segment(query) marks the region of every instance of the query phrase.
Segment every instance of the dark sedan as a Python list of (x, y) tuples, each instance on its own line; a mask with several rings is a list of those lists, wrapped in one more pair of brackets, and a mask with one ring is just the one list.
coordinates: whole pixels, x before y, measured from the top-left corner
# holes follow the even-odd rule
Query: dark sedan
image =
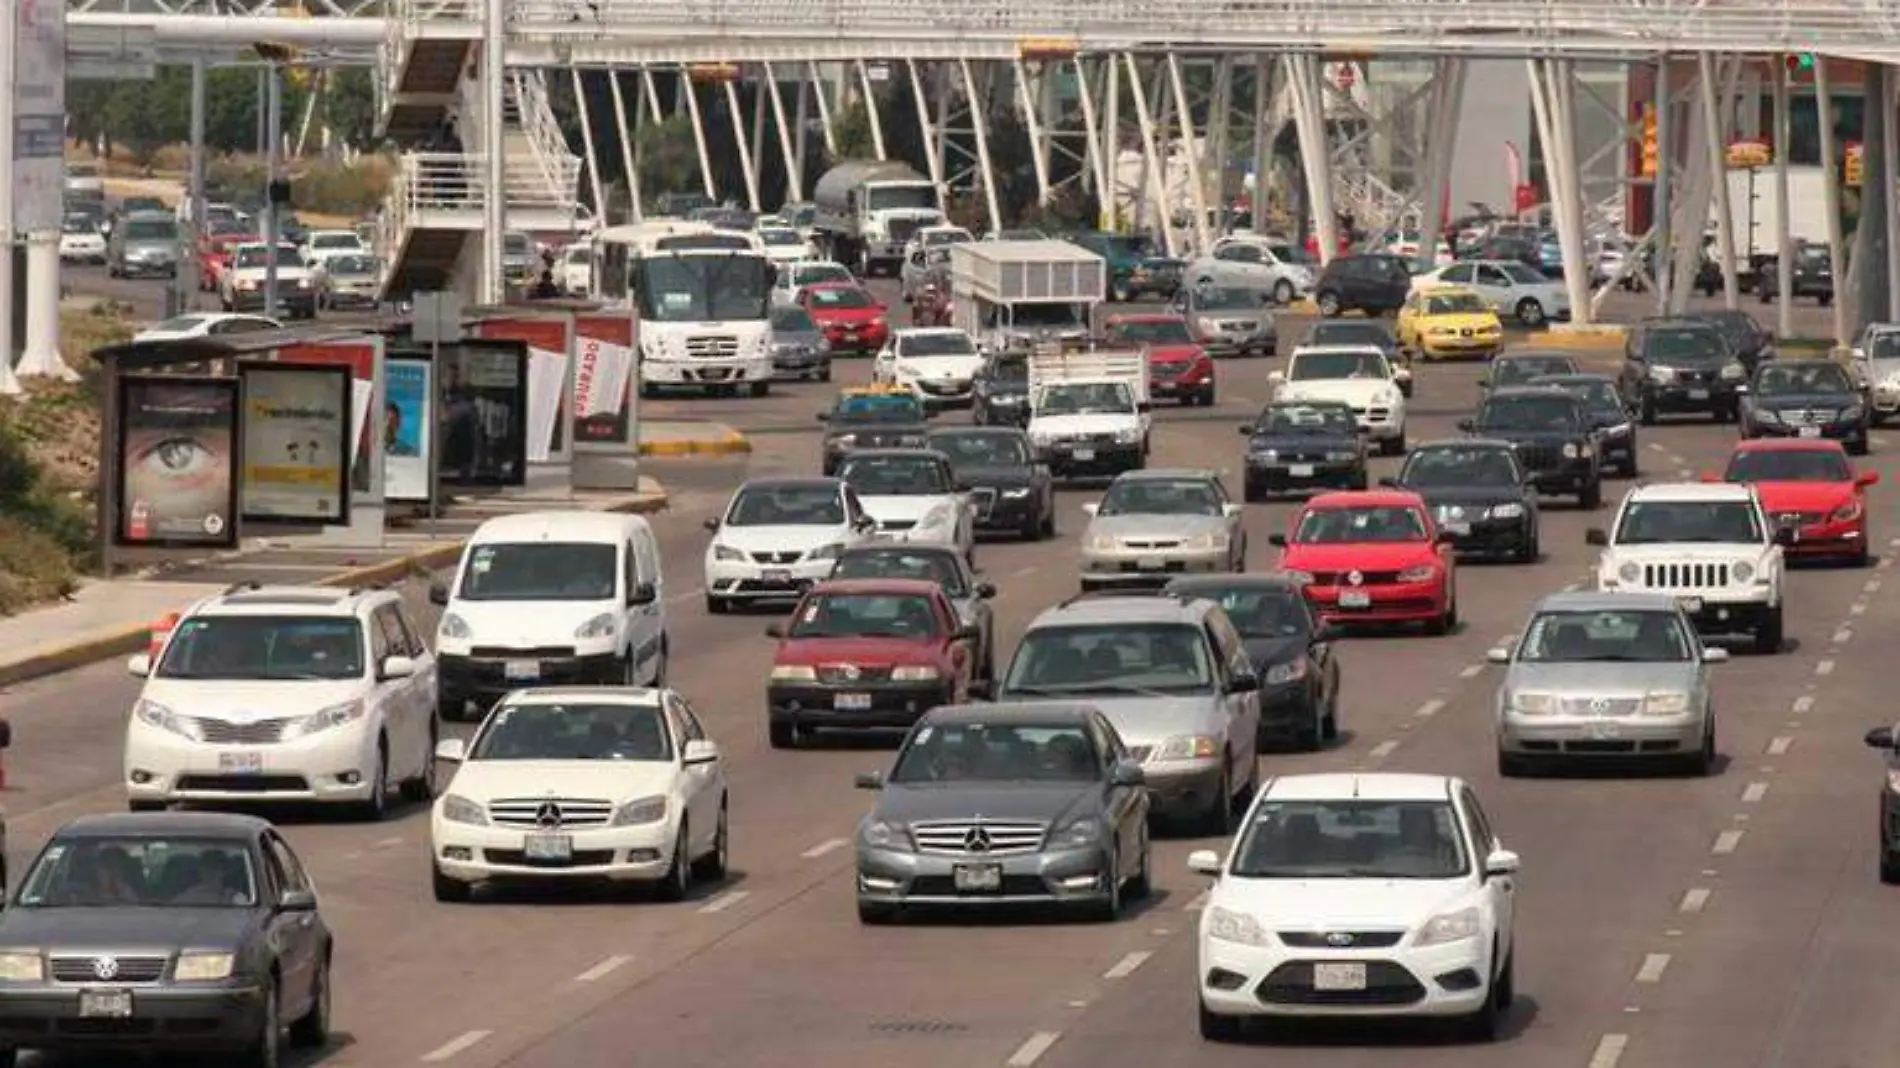
[(960, 488), (970, 493), (977, 532), (1014, 534), (1030, 541), (1056, 536), (1054, 479), (1049, 467), (1037, 461), (1035, 450), (1024, 432), (1015, 428), (984, 426), (935, 429), (926, 438), (926, 446), (948, 457)]
[(1501, 355), (1494, 359), (1488, 367), (1479, 388), (1486, 391), (1524, 385), (1540, 377), (1580, 374), (1581, 369), (1574, 358), (1566, 354), (1554, 353), (1518, 352)]
[(1275, 494), (1323, 489), (1365, 489), (1368, 480), (1366, 448), (1353, 408), (1343, 402), (1297, 401), (1270, 404), (1254, 422), (1238, 429), (1248, 439), (1244, 460), (1244, 499), (1250, 502), (1265, 501)]
[(1559, 388), (1579, 398), (1601, 441), (1601, 465), (1626, 479), (1638, 476), (1640, 464), (1638, 436), (1631, 411), (1626, 407), (1613, 376), (1598, 374), (1572, 374), (1539, 377), (1530, 385)]
[(1839, 441), (1853, 455), (1864, 455), (1868, 452), (1870, 419), (1866, 397), (1843, 367), (1824, 358), (1801, 360), (1779, 360), (1763, 365), (1747, 386), (1740, 415), (1741, 435), (1744, 439), (1772, 437), (1793, 438), (1824, 438)]
[(1334, 631), (1315, 617), (1302, 583), (1280, 572), (1181, 577), (1170, 582), (1165, 592), (1219, 602), (1240, 634), (1247, 654), (1260, 681), (1261, 710), (1258, 743), (1262, 748), (1283, 739), (1303, 751), (1317, 751), (1339, 736), (1340, 665), (1333, 652)]
[(973, 380), (972, 415), (977, 425), (1025, 427), (1030, 417), (1027, 359), (1026, 354), (1018, 352), (990, 353)]
[(831, 411), (818, 413), (817, 419), (827, 424), (822, 447), (822, 473), (828, 477), (836, 473), (844, 459), (856, 450), (871, 448), (920, 448), (924, 445), (930, 414), (908, 391), (870, 388), (847, 391), (840, 395)]
[(1458, 421), (1459, 430), (1481, 437), (1511, 442), (1533, 485), (1543, 493), (1575, 495), (1583, 509), (1595, 509), (1601, 505), (1601, 463), (1598, 432), (1579, 399), (1565, 390), (1542, 387), (1514, 387), (1491, 392), (1473, 418)]
[(1740, 310), (1717, 309), (1690, 313), (1684, 317), (1692, 321), (1706, 321), (1721, 331), (1728, 340), (1733, 354), (1751, 376), (1760, 364), (1774, 357), (1774, 335), (1748, 313)]
[(1433, 512), (1439, 530), (1448, 536), (1458, 553), (1478, 555), (1503, 555), (1523, 563), (1535, 563), (1540, 557), (1540, 520), (1537, 496), (1528, 472), (1521, 465), (1515, 445), (1509, 441), (1471, 439), (1415, 445), (1396, 479), (1381, 479), (1381, 484), (1418, 493)]
[(45, 844), (0, 921), (0, 1057), (9, 1065), (21, 1050), (96, 1050), (125, 1055), (152, 1052), (239, 1056), (244, 1064), (276, 1066), (283, 1041), (312, 1049), (328, 1042), (333, 940), (302, 864), (283, 837), (264, 820), (231, 814), (166, 813), (85, 816), (66, 824)]

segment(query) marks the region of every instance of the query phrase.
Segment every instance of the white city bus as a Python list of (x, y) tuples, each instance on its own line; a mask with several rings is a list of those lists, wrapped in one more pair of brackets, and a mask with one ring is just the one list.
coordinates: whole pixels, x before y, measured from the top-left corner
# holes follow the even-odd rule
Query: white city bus
[(634, 308), (643, 395), (652, 396), (670, 388), (730, 394), (743, 389), (758, 397), (768, 392), (773, 372), (770, 356), (770, 296), (775, 273), (756, 234), (718, 229), (705, 223), (663, 220), (604, 229), (593, 236), (592, 294), (595, 300)]

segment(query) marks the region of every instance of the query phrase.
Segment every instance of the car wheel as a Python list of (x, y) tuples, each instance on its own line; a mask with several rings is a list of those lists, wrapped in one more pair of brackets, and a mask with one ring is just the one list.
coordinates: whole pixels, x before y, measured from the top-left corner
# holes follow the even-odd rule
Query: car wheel
[(1900, 885), (1900, 853), (1888, 852), (1883, 847), (1879, 867), (1879, 875), (1881, 883), (1889, 885)]
[(268, 982), (262, 991), (263, 1017), (258, 1032), (236, 1060), (247, 1068), (277, 1068), (280, 1062), (282, 1024), (279, 1014), (279, 992), (274, 982)]
[(1247, 503), (1261, 503), (1268, 500), (1268, 494), (1264, 486), (1250, 478), (1243, 483), (1243, 500)]
[(1328, 743), (1336, 741), (1340, 734), (1339, 714), (1337, 692), (1333, 696), (1329, 701), (1325, 715), (1322, 722), (1322, 741)]
[(1515, 950), (1513, 949), (1506, 958), (1504, 965), (1495, 983), (1495, 998), (1501, 1012), (1509, 1009), (1515, 1003), (1515, 990), (1514, 967)]
[(1521, 778), (1530, 776), (1533, 769), (1528, 757), (1498, 749), (1496, 761), (1498, 775), (1503, 778)]
[(751, 383), (749, 387), (750, 395), (755, 398), (760, 398), (768, 396), (771, 383), (766, 380), (762, 380)]
[(1323, 712), (1316, 703), (1294, 732), (1294, 744), (1297, 749), (1304, 752), (1319, 752), (1323, 747), (1323, 737), (1325, 729)]
[(1282, 306), (1291, 304), (1295, 295), (1295, 288), (1290, 281), (1282, 279), (1275, 284), (1273, 291), (1273, 298), (1275, 303)]
[(435, 752), (439, 734), (439, 727), (432, 720), (427, 737), (427, 750), (424, 755), (422, 767), (418, 774), (403, 781), (399, 787), (403, 799), (413, 803), (426, 803), (434, 798), (437, 786), (437, 764)]
[(664, 901), (675, 902), (684, 900), (690, 892), (693, 874), (693, 867), (689, 854), (688, 824), (682, 819), (674, 847), (670, 865), (659, 884), (655, 888), (657, 896)]
[(1201, 820), (1203, 833), (1210, 837), (1226, 837), (1232, 833), (1234, 821), (1234, 801), (1231, 774), (1225, 760), (1216, 795), (1210, 800)]
[(729, 805), (727, 800), (722, 798), (712, 851), (694, 862), (693, 876), (702, 881), (717, 881), (725, 878), (729, 870)]
[(730, 602), (724, 598), (709, 592), (705, 595), (705, 606), (708, 613), (714, 615), (725, 614), (730, 611)]
[(1644, 396), (1640, 404), (1640, 411), (1639, 415), (1640, 421), (1644, 426), (1655, 426), (1658, 420), (1658, 413), (1653, 397)]
[(1870, 444), (1866, 436), (1851, 440), (1844, 446), (1849, 454), (1855, 456), (1867, 456), (1870, 451)]
[(1715, 724), (1711, 720), (1697, 752), (1685, 759), (1683, 768), (1687, 774), (1693, 777), (1706, 777), (1713, 773), (1717, 756)]
[(1754, 635), (1754, 651), (1759, 654), (1772, 654), (1780, 652), (1783, 642), (1783, 616), (1781, 606), (1776, 606), (1770, 613), (1767, 619), (1756, 628)]
[(292, 1044), (300, 1048), (311, 1049), (320, 1048), (327, 1044), (330, 1035), (331, 993), (330, 961), (327, 954), (314, 974), (311, 1004), (304, 1015), (290, 1022), (289, 1037)]
[(772, 749), (796, 749), (800, 740), (798, 726), (790, 722), (775, 720), (768, 723), (769, 742)]
[(1100, 923), (1114, 923), (1120, 919), (1123, 911), (1123, 885), (1119, 855), (1111, 850), (1105, 859), (1105, 896), (1089, 905), (1088, 918)]
[(1482, 1006), (1459, 1021), (1459, 1029), (1466, 1040), (1475, 1043), (1490, 1043), (1496, 1041), (1502, 1014), (1498, 1002), (1498, 981), (1495, 976)]
[(433, 897), (437, 902), (457, 904), (469, 901), (472, 895), (472, 885), (448, 876), (437, 866), (432, 865), (432, 885)]
[(1152, 892), (1152, 855), (1151, 842), (1145, 824), (1138, 832), (1140, 839), (1137, 870), (1128, 883), (1125, 893), (1128, 898), (1141, 899), (1148, 897)]
[(135, 813), (159, 812), (166, 810), (167, 804), (161, 801), (143, 800), (129, 800), (127, 804), (127, 811)]
[(1515, 316), (1524, 327), (1534, 328), (1543, 324), (1546, 318), (1544, 310), (1540, 302), (1532, 298), (1527, 298), (1519, 302), (1515, 309)]
[(1618, 462), (1616, 469), (1619, 476), (1628, 479), (1633, 479), (1639, 476), (1639, 463), (1634, 444), (1632, 444), (1631, 453)]
[(1242, 1018), (1212, 1012), (1203, 998), (1199, 1005), (1199, 1031), (1203, 1040), (1213, 1042), (1230, 1042), (1242, 1037)]
[(1319, 313), (1324, 317), (1331, 318), (1338, 317), (1342, 312), (1342, 306), (1339, 298), (1336, 294), (1329, 292), (1322, 292), (1318, 297), (1316, 302)]
[(378, 738), (375, 766), (371, 774), (369, 797), (360, 806), (360, 817), (367, 822), (380, 822), (388, 817), (390, 809), (388, 789), (389, 759), (387, 738)]
[(1592, 480), (1579, 492), (1579, 506), (1585, 510), (1594, 510), (1600, 507), (1602, 503), (1602, 489), (1600, 481)]

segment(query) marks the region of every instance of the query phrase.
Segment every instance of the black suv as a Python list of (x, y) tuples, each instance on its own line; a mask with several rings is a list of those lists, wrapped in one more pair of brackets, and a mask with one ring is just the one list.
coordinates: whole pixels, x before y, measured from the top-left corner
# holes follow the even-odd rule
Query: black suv
[(1642, 424), (1654, 425), (1661, 414), (1684, 412), (1707, 412), (1718, 422), (1734, 421), (1739, 407), (1738, 388), (1747, 376), (1725, 333), (1714, 324), (1702, 319), (1680, 317), (1648, 320), (1632, 329), (1627, 340), (1625, 364), (1620, 376), (1623, 395), (1635, 398)]
[(1713, 325), (1726, 336), (1735, 359), (1741, 363), (1745, 372), (1752, 376), (1760, 363), (1774, 357), (1774, 336), (1749, 313), (1738, 310), (1719, 309), (1708, 311), (1690, 312), (1683, 318), (1694, 321), (1705, 321)]
[(977, 425), (1026, 427), (1030, 417), (1027, 355), (1020, 352), (994, 352), (986, 356), (985, 361), (973, 380), (972, 416)]
[(1512, 442), (1531, 483), (1542, 493), (1575, 494), (1582, 509), (1596, 509), (1601, 503), (1601, 439), (1581, 399), (1560, 388), (1533, 386), (1498, 389), (1487, 395), (1474, 417), (1458, 421), (1459, 430), (1484, 438)]
[(1404, 305), (1411, 289), (1411, 273), (1407, 262), (1403, 257), (1387, 254), (1359, 254), (1338, 257), (1326, 266), (1315, 285), (1315, 300), (1321, 314), (1330, 318), (1354, 310), (1370, 314), (1382, 315), (1395, 312)]
[(1599, 460), (1601, 465), (1626, 478), (1635, 478), (1639, 473), (1639, 444), (1631, 413), (1618, 389), (1618, 382), (1609, 375), (1579, 373), (1538, 377), (1530, 385), (1559, 388), (1579, 397), (1599, 435), (1602, 446)]
[(1900, 739), (1896, 738), (1896, 727), (1882, 726), (1869, 730), (1864, 737), (1866, 746), (1881, 751), (1886, 765), (1885, 788), (1881, 791), (1879, 851), (1879, 875), (1881, 882), (1890, 885), (1900, 884)]
[[(1813, 297), (1822, 308), (1830, 305), (1834, 297), (1834, 283), (1827, 245), (1819, 243), (1805, 242), (1798, 246), (1792, 274), (1791, 296), (1796, 297)], [(1778, 295), (1777, 265), (1772, 263), (1766, 267), (1762, 282), (1757, 286), (1761, 303), (1772, 303)]]
[(847, 391), (839, 396), (831, 411), (817, 413), (817, 420), (827, 424), (823, 440), (822, 471), (826, 478), (834, 475), (845, 458), (856, 450), (870, 448), (923, 448), (926, 443), (930, 413), (909, 394), (891, 392)]
[(1251, 502), (1267, 500), (1272, 494), (1330, 488), (1365, 490), (1368, 478), (1366, 448), (1353, 409), (1341, 401), (1290, 401), (1270, 403), (1255, 421), (1238, 429), (1248, 440), (1245, 452), (1244, 500)]

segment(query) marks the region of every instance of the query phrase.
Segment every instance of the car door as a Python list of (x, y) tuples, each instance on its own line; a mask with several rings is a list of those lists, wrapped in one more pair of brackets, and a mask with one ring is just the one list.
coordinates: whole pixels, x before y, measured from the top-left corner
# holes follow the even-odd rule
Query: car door
[[(1460, 800), (1476, 855), (1471, 859), (1479, 878), (1484, 878), (1484, 867), (1489, 854), (1502, 847), (1480, 803), (1468, 785), (1460, 788)], [(1498, 920), (1500, 962), (1512, 952), (1514, 940), (1515, 876), (1506, 875), (1484, 881)]]
[[(954, 673), (952, 700), (958, 703), (968, 700), (970, 684), (973, 680), (977, 656), (975, 642), (971, 640), (954, 639), (948, 642), (947, 649)], [(952, 633), (964, 625), (955, 607), (939, 589), (932, 597), (940, 623), (946, 634)]]
[(896, 378), (897, 350), (901, 340), (894, 335), (875, 356), (873, 364), (873, 381), (881, 383), (894, 382)]
[(1209, 484), (1222, 510), (1226, 531), (1231, 541), (1237, 545), (1244, 541), (1243, 518), (1243, 511), (1236, 506), (1219, 479), (1215, 479)]
[(279, 991), (282, 1018), (295, 1018), (312, 997), (323, 936), (316, 910), (286, 911), (279, 906), (286, 892), (315, 892), (300, 863), (275, 830), (265, 830), (259, 835), (254, 847), (263, 864), (263, 880), (268, 886), (263, 892), (262, 903), (272, 911), (267, 926), (267, 939), (278, 963), (282, 986)]
[[(1465, 286), (1473, 286), (1476, 278), (1474, 265), (1469, 263), (1459, 263), (1447, 267), (1437, 272), (1433, 277), (1437, 284)], [(1429, 288), (1429, 286), (1419, 288)]]
[(399, 603), (393, 606), (398, 623), (404, 634), (410, 657), (416, 664), (414, 698), (417, 703), (416, 718), (422, 731), (426, 760), (433, 760), (433, 725), (439, 686), (439, 665), (424, 636), (425, 632), (410, 615), (406, 607)]
[(1513, 283), (1510, 277), (1495, 264), (1483, 264), (1476, 267), (1474, 287), (1482, 299), (1500, 315), (1510, 314), (1516, 302)]
[(673, 742), (672, 759), (678, 767), (678, 788), (682, 798), (691, 834), (690, 846), (694, 856), (701, 855), (710, 845), (717, 832), (717, 804), (718, 792), (714, 787), (716, 762), (709, 764), (685, 765), (684, 755), (688, 742), (705, 740), (697, 722), (686, 714), (683, 699), (669, 692), (663, 704), (669, 734)]
[(396, 613), (394, 603), (385, 603), (372, 610), (372, 631), (380, 650), (374, 657), (376, 700), (382, 710), (383, 722), (391, 741), (389, 772), (399, 779), (416, 774), (420, 769), (420, 753), (428, 744), (426, 723), (421, 716), (418, 681), (414, 674), (404, 678), (383, 678), (382, 667), (388, 657), (411, 658), (412, 650), (407, 635)]
[(652, 685), (663, 685), (664, 681), (660, 674), (664, 666), (668, 635), (667, 597), (662, 558), (650, 529), (637, 529), (631, 542), (640, 582), (652, 588), (654, 596), (650, 603), (639, 608), (636, 636), (640, 642), (643, 656), (648, 663), (648, 676)]
[(1422, 312), (1422, 294), (1413, 291), (1406, 299), (1399, 309), (1396, 321), (1396, 333), (1402, 348), (1418, 348), (1418, 320)]
[[(1225, 694), (1222, 698), (1228, 718), (1228, 739), (1238, 744), (1234, 746), (1234, 784), (1252, 781), (1257, 752), (1260, 717), (1258, 689), (1249, 692)], [(1216, 610), (1207, 615), (1205, 628), (1211, 651), (1221, 668), (1220, 678), (1223, 685), (1237, 677), (1254, 675), (1254, 668), (1244, 649), (1244, 642), (1224, 612)]]
[(974, 549), (974, 532), (975, 506), (973, 496), (970, 492), (959, 488), (955, 472), (947, 460), (939, 460), (937, 464), (942, 484), (951, 486), (957, 502), (958, 518), (954, 536), (954, 545), (967, 554)]
[(645, 568), (634, 537), (628, 536), (620, 544), (622, 579), (619, 610), (628, 647), (626, 653), (633, 668), (633, 678), (646, 679), (650, 667), (657, 667), (657, 627), (655, 616), (657, 602), (640, 605), (633, 604), (634, 595), (640, 586), (650, 581), (650, 572)]
[(1122, 864), (1121, 876), (1126, 877), (1140, 861), (1138, 853), (1145, 821), (1145, 805), (1147, 794), (1145, 787), (1118, 786), (1113, 780), (1113, 772), (1119, 763), (1132, 762), (1132, 758), (1111, 725), (1097, 712), (1089, 717), (1088, 731), (1101, 764), (1100, 773), (1103, 786), (1103, 815), (1114, 831), (1113, 835)]

